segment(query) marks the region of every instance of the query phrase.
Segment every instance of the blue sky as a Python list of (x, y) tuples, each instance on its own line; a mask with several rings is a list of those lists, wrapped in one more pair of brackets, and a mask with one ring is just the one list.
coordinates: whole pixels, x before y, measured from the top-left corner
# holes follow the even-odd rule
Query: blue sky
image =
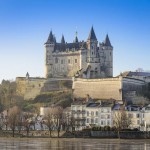
[(78, 36), (79, 40), (86, 40), (88, 36), (91, 27), (93, 24), (98, 41), (102, 42), (108, 32), (110, 40), (114, 48), (114, 76), (119, 74), (121, 72), (129, 70), (135, 70), (138, 68), (142, 68), (145, 70), (150, 70), (150, 1), (148, 0), (0, 0), (0, 71), (0, 80), (5, 79), (14, 79), (18, 76), (25, 76), (27, 70), (31, 76), (37, 76), (44, 77), (44, 42), (46, 41), (50, 31), (52, 29), (59, 43), (62, 34), (64, 34), (66, 42), (70, 42), (73, 41), (76, 29), (78, 32)]

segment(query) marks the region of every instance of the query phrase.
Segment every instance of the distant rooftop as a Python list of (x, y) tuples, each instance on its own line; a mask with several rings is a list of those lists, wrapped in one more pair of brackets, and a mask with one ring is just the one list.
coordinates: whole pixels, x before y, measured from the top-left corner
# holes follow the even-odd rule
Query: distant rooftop
[(123, 76), (129, 76), (130, 77), (135, 76), (139, 76), (150, 77), (150, 72), (137, 72), (127, 71), (120, 74)]

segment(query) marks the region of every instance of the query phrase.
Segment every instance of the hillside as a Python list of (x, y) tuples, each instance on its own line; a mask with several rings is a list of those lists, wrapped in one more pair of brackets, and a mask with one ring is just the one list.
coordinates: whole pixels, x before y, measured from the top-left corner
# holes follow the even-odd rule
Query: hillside
[(30, 101), (31, 100), (27, 101), (21, 101), (17, 104), (25, 111), (36, 112), (39, 112), (39, 108), (42, 106), (50, 106), (51, 104), (60, 105), (64, 108), (70, 106), (72, 101), (72, 93), (69, 91), (64, 92), (60, 91), (55, 91), (57, 92), (50, 92), (44, 93), (40, 95), (37, 96), (34, 100)]

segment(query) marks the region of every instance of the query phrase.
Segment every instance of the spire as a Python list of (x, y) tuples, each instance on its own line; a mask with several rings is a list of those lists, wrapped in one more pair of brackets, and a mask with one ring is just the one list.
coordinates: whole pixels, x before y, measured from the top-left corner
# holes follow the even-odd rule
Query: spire
[(51, 29), (47, 42), (44, 44), (51, 44), (49, 43), (54, 42), (54, 37), (52, 33), (52, 31)]
[(26, 79), (29, 79), (29, 73), (27, 71), (26, 75)]
[(65, 44), (64, 34), (63, 36), (62, 34), (61, 43)]
[(56, 39), (55, 35), (53, 35), (54, 43), (56, 43)]
[(89, 34), (88, 40), (97, 40), (93, 27), (93, 25)]
[(73, 41), (76, 43), (78, 43), (78, 39), (77, 34), (78, 34), (76, 30), (75, 40)]
[(107, 33), (104, 43), (105, 46), (109, 46), (112, 47), (109, 39), (108, 35)]

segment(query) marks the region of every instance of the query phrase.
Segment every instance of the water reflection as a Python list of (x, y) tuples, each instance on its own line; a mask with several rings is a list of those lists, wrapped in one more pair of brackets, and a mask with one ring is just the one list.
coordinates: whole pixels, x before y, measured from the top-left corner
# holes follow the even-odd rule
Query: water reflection
[(21, 139), (18, 138), (14, 139), (4, 138), (3, 140), (1, 137), (0, 142), (0, 150), (131, 150), (129, 149), (138, 150), (150, 150), (150, 141), (148, 140), (127, 140), (109, 139), (43, 139), (29, 139), (31, 138)]

